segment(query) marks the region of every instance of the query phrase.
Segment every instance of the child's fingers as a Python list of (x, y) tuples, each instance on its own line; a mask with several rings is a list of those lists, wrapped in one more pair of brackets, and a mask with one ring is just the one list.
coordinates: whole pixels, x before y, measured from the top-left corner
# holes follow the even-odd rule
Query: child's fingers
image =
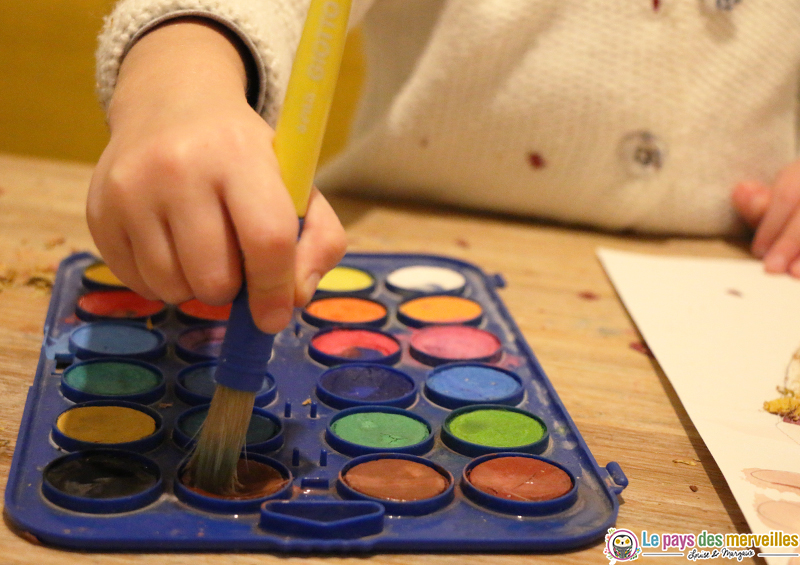
[[(772, 191), (770, 204), (755, 234), (752, 245), (752, 252), (756, 257), (765, 258), (781, 234), (800, 204), (800, 163), (795, 163), (783, 171), (779, 176)], [(776, 268), (781, 261), (790, 260), (777, 252), (772, 257), (772, 266)]]
[(182, 269), (194, 297), (205, 303), (219, 305), (231, 302), (241, 286), (242, 267), (234, 230), (226, 211), (214, 190), (198, 190), (194, 195), (194, 200), (174, 203), (170, 215), (170, 227)]
[(134, 212), (129, 216), (126, 231), (131, 242), (136, 267), (146, 285), (161, 299), (172, 304), (178, 304), (193, 297), (192, 290), (183, 272), (174, 242), (170, 227), (167, 220), (148, 210)]
[(249, 171), (232, 180), (230, 186), (225, 188), (225, 199), (244, 260), (245, 273), (247, 280), (250, 306), (254, 321), (261, 330), (270, 333), (278, 333), (290, 322), (293, 312), (294, 290), (294, 258), (298, 227), (298, 223), (294, 206), (277, 173), (264, 164), (261, 171)]
[(101, 159), (90, 182), (89, 193), (86, 203), (86, 212), (87, 224), (100, 253), (105, 262), (114, 274), (130, 289), (148, 299), (157, 299), (158, 297), (147, 285), (137, 269), (130, 240), (115, 214), (107, 209), (106, 201), (102, 196), (102, 185), (105, 181), (105, 173)]
[(159, 298), (148, 286), (138, 271), (129, 239), (119, 227), (109, 222), (98, 222), (90, 220), (88, 222), (92, 236), (97, 243), (98, 249), (105, 263), (127, 288), (148, 299), (155, 300)]
[(767, 253), (764, 258), (764, 266), (766, 271), (772, 273), (780, 273), (789, 272), (794, 276), (800, 276), (800, 213), (795, 213), (785, 225), (784, 229)]
[(302, 233), (297, 248), (297, 258), (296, 273), (297, 285), (295, 297), (295, 305), (299, 307), (303, 306), (311, 299), (322, 276), (336, 265), (342, 258), (346, 250), (347, 242), (346, 234), (336, 214), (328, 202), (318, 190), (314, 188), (311, 195)]
[(767, 211), (770, 203), (770, 190), (767, 186), (755, 181), (741, 182), (734, 190), (732, 194), (732, 201), (736, 210), (743, 220), (753, 229), (757, 228)]

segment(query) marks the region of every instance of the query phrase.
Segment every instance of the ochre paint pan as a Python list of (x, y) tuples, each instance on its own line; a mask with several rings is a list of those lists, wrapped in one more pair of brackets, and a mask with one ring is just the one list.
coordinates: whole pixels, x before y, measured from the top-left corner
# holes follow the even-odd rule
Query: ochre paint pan
[(481, 506), (500, 512), (517, 516), (541, 515), (564, 511), (573, 505), (578, 497), (578, 482), (573, 474), (564, 466), (554, 461), (524, 453), (501, 453), (482, 456), (470, 462), (464, 469), (461, 481), (461, 487), (466, 496)]
[(454, 482), (452, 474), (441, 466), (425, 458), (404, 454), (381, 453), (357, 457), (346, 463), (340, 471), (336, 488), (342, 498), (373, 501), (383, 504), (388, 514), (402, 516), (419, 516), (440, 510), (448, 505), (454, 498)]
[(53, 441), (62, 448), (69, 451), (75, 451), (96, 448), (113, 448), (142, 452), (151, 451), (162, 443), (164, 436), (162, 416), (156, 411), (146, 406), (134, 403), (113, 401), (93, 401), (75, 405), (62, 412), (53, 424), (52, 433)]

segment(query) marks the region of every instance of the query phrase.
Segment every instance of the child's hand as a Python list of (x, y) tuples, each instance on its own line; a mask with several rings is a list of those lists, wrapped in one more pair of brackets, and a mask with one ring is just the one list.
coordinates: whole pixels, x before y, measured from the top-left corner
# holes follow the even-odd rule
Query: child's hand
[(733, 193), (734, 206), (742, 217), (755, 231), (751, 248), (754, 255), (764, 261), (765, 271), (773, 273), (788, 273), (800, 279), (800, 160), (782, 170), (772, 188), (756, 182), (743, 182), (736, 187)]
[(109, 111), (110, 141), (99, 161), (90, 186), (86, 209), (90, 230), (105, 261), (126, 285), (143, 296), (178, 303), (193, 297), (210, 304), (230, 303), (241, 285), (242, 259), (248, 283), (251, 309), (256, 324), (265, 332), (277, 333), (290, 321), (293, 307), (305, 304), (311, 297), (321, 276), (341, 259), (346, 245), (345, 233), (331, 207), (318, 191), (312, 192), (301, 241), (297, 241), (297, 214), (281, 178), (272, 146), (273, 131), (245, 101), (246, 73), (240, 54), (230, 39), (216, 28), (202, 22), (182, 20), (153, 30), (136, 43), (124, 60)]

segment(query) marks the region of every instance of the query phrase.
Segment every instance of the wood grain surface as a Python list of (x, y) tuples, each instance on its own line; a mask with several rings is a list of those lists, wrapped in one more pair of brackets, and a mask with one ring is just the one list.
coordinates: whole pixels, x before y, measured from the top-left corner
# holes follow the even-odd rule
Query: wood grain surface
[[(474, 263), (490, 274), (501, 273), (508, 285), (499, 292), (601, 467), (617, 460), (631, 482), (622, 494), (617, 527), (653, 533), (748, 532), (747, 525), (717, 467), (661, 369), (648, 352), (594, 254), (599, 246), (655, 253), (723, 257), (747, 257), (745, 242), (710, 239), (646, 238), (622, 236), (510, 218), (413, 205), (338, 197), (331, 200), (347, 229), (351, 250), (375, 252), (420, 252), (447, 255)], [(0, 486), (5, 488), (28, 387), (36, 370), (51, 282), (59, 261), (74, 251), (95, 250), (84, 219), (84, 201), (92, 169), (89, 165), (0, 155)], [(12, 565), (155, 563), (162, 564), (252, 564), (301, 562), (307, 564), (365, 563), (403, 565), (411, 560), (432, 565), (554, 563), (607, 563), (600, 544), (565, 554), (450, 554), (345, 556), (248, 554), (107, 554), (67, 551), (46, 547), (14, 530), (7, 518), (0, 528), (0, 563)], [(659, 563), (686, 563), (685, 557), (650, 559)]]

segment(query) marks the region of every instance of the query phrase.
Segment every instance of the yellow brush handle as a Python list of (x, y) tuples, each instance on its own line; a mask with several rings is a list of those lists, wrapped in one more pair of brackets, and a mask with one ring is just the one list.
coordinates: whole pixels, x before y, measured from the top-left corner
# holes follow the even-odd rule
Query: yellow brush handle
[(292, 198), (299, 217), (305, 216), (329, 112), (341, 61), (346, 36), (351, 0), (312, 0), (309, 9), (288, 84), (286, 96), (277, 125), (274, 146), (283, 180)]

